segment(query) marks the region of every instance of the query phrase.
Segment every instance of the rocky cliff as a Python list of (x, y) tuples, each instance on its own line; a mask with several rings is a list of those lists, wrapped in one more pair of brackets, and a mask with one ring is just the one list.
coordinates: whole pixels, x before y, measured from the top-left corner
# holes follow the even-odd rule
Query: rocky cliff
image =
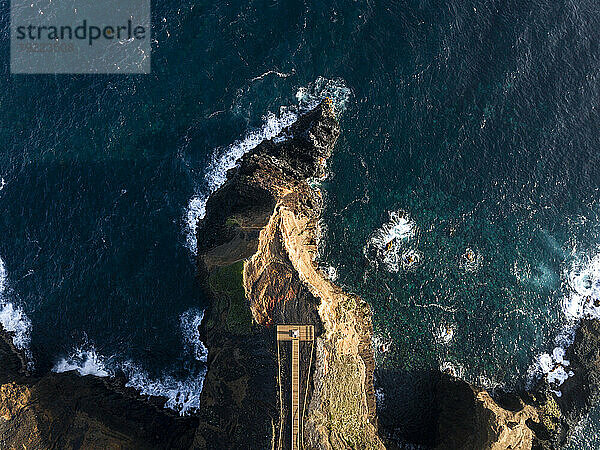
[[(544, 375), (531, 391), (488, 393), (446, 373), (436, 371), (415, 373), (388, 373), (380, 371), (380, 381), (386, 386), (386, 407), (380, 413), (380, 431), (389, 449), (406, 448), (407, 444), (416, 444), (425, 448), (466, 450), (485, 449), (559, 449), (567, 443), (575, 427), (598, 402), (600, 395), (600, 320), (583, 320), (577, 328), (573, 344), (566, 350), (565, 360), (569, 361), (569, 369), (573, 374), (559, 387), (549, 384)], [(409, 405), (399, 404), (394, 397), (394, 389), (401, 392), (405, 387), (401, 381), (411, 377), (409, 382), (413, 398)]]
[(584, 320), (567, 355), (574, 373), (561, 387), (562, 396), (557, 397), (543, 378), (533, 393), (491, 395), (447, 374), (436, 371), (414, 374), (391, 374), (385, 393), (401, 390), (404, 377), (418, 378), (421, 388), (415, 397), (423, 414), (398, 420), (387, 412), (395, 408), (410, 417), (411, 405), (388, 403), (377, 419), (373, 382), (374, 365), (370, 306), (357, 296), (344, 292), (321, 272), (316, 261), (322, 201), (319, 191), (311, 188), (311, 181), (320, 178), (340, 132), (331, 104), (327, 100), (273, 139), (264, 141), (242, 158), (238, 166), (228, 173), (226, 183), (208, 199), (205, 218), (198, 225), (198, 260), (200, 280), (211, 301), (200, 330), (209, 350), (208, 369), (201, 398), (202, 407), (195, 417), (180, 417), (164, 408), (162, 399), (141, 397), (120, 378), (100, 378), (69, 373), (28, 375), (25, 357), (12, 346), (11, 335), (0, 333), (0, 448), (125, 448), (230, 449), (291, 448), (290, 345), (277, 345), (275, 331), (276, 324), (313, 324), (316, 342), (302, 344), (300, 353), (301, 373), (301, 413), (304, 425), (301, 440), (304, 449), (383, 449), (382, 435), (388, 448), (408, 448), (415, 443), (424, 448), (453, 449), (508, 449), (557, 448), (566, 441), (572, 428), (597, 400), (600, 380), (600, 322)]
[(311, 324), (315, 326), (316, 343), (303, 345), (300, 360), (303, 380), (310, 380), (300, 389), (304, 426), (302, 440), (306, 448), (383, 448), (377, 435), (373, 381), (374, 362), (371, 346), (371, 314), (369, 306), (359, 298), (345, 293), (322, 274), (316, 263), (318, 227), (322, 206), (321, 194), (309, 186), (309, 181), (323, 176), (325, 161), (330, 155), (340, 131), (331, 104), (327, 101), (302, 117), (281, 135), (286, 138), (265, 141), (243, 157), (238, 167), (229, 172), (227, 183), (208, 200), (206, 216), (198, 228), (199, 264), (214, 306), (208, 314), (204, 332), (209, 350), (209, 371), (203, 393), (203, 404), (214, 419), (211, 442), (222, 442), (224, 448), (240, 448), (248, 445), (250, 435), (253, 448), (290, 447), (290, 417), (289, 350), (282, 345), (278, 350), (275, 338), (275, 324)]
[(275, 324), (312, 324), (315, 328), (316, 342), (303, 344), (300, 355), (302, 384), (300, 394), (304, 428), (301, 436), (304, 448), (384, 448), (376, 432), (376, 411), (373, 384), (374, 361), (371, 345), (371, 310), (361, 298), (345, 293), (322, 274), (315, 261), (322, 201), (319, 192), (309, 187), (309, 182), (324, 175), (324, 167), (340, 132), (331, 104), (325, 101), (275, 138), (263, 142), (243, 157), (238, 166), (229, 172), (227, 182), (208, 199), (205, 218), (198, 225), (198, 258), (201, 281), (212, 302), (200, 329), (209, 351), (207, 372), (198, 417), (181, 418), (162, 408), (162, 400), (141, 398), (133, 389), (125, 389), (123, 379), (79, 376), (75, 373), (28, 375), (24, 358), (11, 344), (10, 336), (4, 335), (0, 343), (0, 447), (5, 448), (253, 448), (290, 448), (290, 348), (276, 345)]
[(555, 395), (556, 386), (550, 386), (546, 378), (542, 378), (534, 392), (524, 397), (538, 410), (541, 419), (539, 424), (531, 424), (536, 433), (534, 448), (547, 449), (558, 448), (567, 443), (574, 428), (600, 400), (600, 321), (596, 319), (586, 319), (581, 322), (575, 334), (574, 342), (566, 351), (565, 360), (569, 361), (568, 370), (573, 373), (559, 388), (560, 396)]
[(205, 218), (198, 225), (198, 262), (201, 281), (211, 301), (200, 330), (209, 350), (208, 367), (201, 400), (202, 408), (195, 417), (181, 418), (163, 408), (161, 399), (142, 399), (134, 390), (125, 388), (123, 380), (78, 376), (75, 372), (34, 376), (25, 373), (26, 361), (11, 345), (10, 335), (0, 341), (0, 448), (157, 448), (290, 448), (290, 347), (276, 345), (275, 324), (312, 324), (315, 328), (316, 342), (302, 344), (300, 357), (303, 381), (300, 392), (304, 428), (301, 436), (304, 448), (384, 448), (376, 432), (376, 414), (373, 381), (374, 360), (371, 345), (371, 314), (369, 306), (358, 297), (343, 292), (321, 273), (315, 261), (322, 201), (319, 192), (308, 186), (310, 181), (321, 176), (340, 131), (330, 102), (325, 102), (302, 117), (277, 138), (263, 142), (242, 158), (238, 166), (228, 173), (227, 182), (208, 199)]
[(75, 372), (57, 374), (49, 373), (42, 376), (29, 375), (25, 369), (24, 358), (12, 345), (12, 337), (3, 331), (0, 335), (0, 449), (104, 449), (109, 448), (138, 449), (161, 448), (190, 448), (198, 422), (197, 418), (182, 418), (162, 408), (163, 401), (156, 399), (151, 403), (141, 397), (132, 389), (124, 388), (124, 380), (100, 378), (92, 376), (81, 377)]

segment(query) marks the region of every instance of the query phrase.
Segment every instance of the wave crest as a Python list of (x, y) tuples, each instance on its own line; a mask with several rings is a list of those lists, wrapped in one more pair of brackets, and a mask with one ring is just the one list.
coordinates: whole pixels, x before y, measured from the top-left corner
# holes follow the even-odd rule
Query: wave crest
[(111, 375), (111, 374), (105, 365), (104, 358), (98, 354), (94, 346), (90, 346), (87, 348), (76, 348), (72, 354), (59, 360), (52, 369), (53, 372), (60, 373), (71, 371), (77, 371), (81, 376), (90, 375), (94, 375), (100, 377), (106, 377)]
[(389, 212), (389, 221), (385, 223), (382, 227), (374, 232), (368, 241), (364, 249), (365, 256), (371, 261), (377, 263), (382, 263), (387, 270), (391, 272), (398, 272), (401, 267), (406, 270), (416, 267), (420, 262), (422, 258), (420, 253), (415, 249), (408, 247), (408, 243), (415, 235), (417, 230), (415, 222), (410, 218), (406, 212), (400, 211)]
[(125, 386), (134, 388), (142, 395), (164, 397), (166, 400), (164, 407), (177, 411), (180, 415), (187, 415), (198, 411), (200, 407), (200, 397), (203, 386), (205, 371), (196, 375), (192, 374), (182, 380), (178, 379), (171, 375), (164, 375), (157, 379), (152, 378), (148, 373), (139, 366), (131, 362), (127, 362), (121, 367), (128, 380)]
[(32, 323), (21, 307), (17, 306), (7, 298), (8, 277), (4, 261), (0, 257), (0, 323), (4, 330), (12, 334), (13, 343), (17, 349), (22, 350), (27, 358), (29, 369), (33, 369), (33, 362), (30, 350)]

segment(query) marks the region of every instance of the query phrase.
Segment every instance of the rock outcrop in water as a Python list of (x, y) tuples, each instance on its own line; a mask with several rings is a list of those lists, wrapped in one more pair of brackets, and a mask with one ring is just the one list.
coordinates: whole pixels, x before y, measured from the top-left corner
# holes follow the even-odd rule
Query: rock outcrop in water
[(407, 443), (421, 445), (427, 448), (462, 450), (487, 449), (558, 449), (567, 443), (575, 427), (598, 401), (600, 394), (600, 320), (583, 320), (576, 332), (574, 342), (566, 351), (565, 359), (570, 361), (569, 367), (574, 373), (560, 387), (561, 396), (554, 394), (544, 376), (532, 392), (512, 393), (495, 392), (493, 397), (487, 392), (469, 385), (464, 381), (436, 371), (414, 374), (401, 374), (381, 372), (380, 377), (386, 386), (386, 392), (393, 394), (393, 389), (403, 390), (400, 380), (414, 376), (408, 383), (414, 390), (411, 404), (407, 406), (397, 403), (393, 395), (386, 397), (387, 406), (380, 415), (381, 432), (389, 449), (404, 448)]
[(313, 348), (307, 343), (301, 353), (302, 379), (311, 381), (301, 387), (300, 397), (304, 406), (304, 432), (302, 440), (306, 448), (384, 448), (377, 434), (373, 382), (374, 361), (371, 345), (372, 326), (370, 307), (359, 298), (345, 293), (326, 278), (316, 264), (318, 227), (322, 206), (321, 194), (309, 186), (309, 180), (321, 177), (339, 133), (339, 127), (330, 103), (324, 102), (281, 133), (287, 138), (265, 141), (243, 157), (238, 167), (228, 172), (228, 181), (208, 200), (206, 216), (198, 227), (198, 250), (201, 272), (214, 303), (206, 317), (204, 333), (209, 353), (209, 368), (202, 399), (206, 415), (213, 419), (213, 427), (202, 431), (202, 442), (219, 443), (224, 448), (243, 448), (251, 443), (253, 448), (290, 447), (290, 419), (289, 348), (280, 347), (282, 403), (279, 403), (278, 378), (279, 363), (275, 334), (275, 324), (311, 324), (315, 326), (316, 342)]
[(80, 377), (76, 372), (62, 373), (49, 373), (42, 376), (34, 376), (27, 373), (23, 356), (12, 345), (11, 336), (3, 331), (0, 335), (0, 448), (5, 449), (98, 449), (115, 448), (138, 449), (163, 448), (190, 448), (199, 419), (190, 417), (183, 418), (161, 407), (164, 402), (156, 399), (151, 403), (141, 397), (132, 389), (125, 388), (123, 380), (102, 378), (91, 376)]
[(567, 349), (565, 357), (570, 363), (569, 368), (573, 373), (560, 387), (561, 396), (556, 396), (551, 390), (546, 380), (542, 379), (536, 390), (529, 398), (531, 402), (540, 412), (540, 424), (532, 424), (537, 436), (534, 448), (558, 448), (566, 443), (575, 427), (590, 410), (600, 399), (600, 321), (596, 319), (586, 319), (581, 322), (576, 332), (573, 344)]
[[(0, 448), (175, 448), (179, 449), (290, 448), (290, 348), (276, 345), (275, 324), (311, 324), (315, 326), (316, 344), (303, 344), (300, 355), (303, 385), (300, 390), (304, 428), (301, 441), (306, 449), (385, 448), (379, 436), (374, 391), (371, 310), (363, 300), (340, 289), (321, 272), (315, 262), (322, 198), (308, 183), (324, 174), (324, 167), (340, 132), (330, 102), (323, 102), (274, 139), (262, 142), (228, 173), (227, 182), (208, 199), (205, 217), (198, 226), (198, 258), (200, 278), (211, 301), (200, 330), (209, 350), (208, 369), (201, 398), (202, 409), (193, 417), (181, 417), (163, 408), (163, 400), (142, 398), (119, 378), (82, 377), (74, 373), (28, 375), (25, 357), (13, 347), (10, 335), (3, 333), (0, 340)], [(452, 376), (435, 371), (418, 374), (422, 387), (421, 416), (399, 423), (382, 414), (382, 433), (388, 448), (406, 448), (407, 441), (439, 449), (550, 449), (563, 445), (575, 425), (597, 400), (600, 389), (600, 322), (584, 320), (567, 355), (575, 375), (562, 384), (562, 397), (556, 397), (543, 380), (534, 394), (508, 395), (496, 398)], [(405, 414), (412, 406), (398, 405)], [(402, 387), (392, 384), (390, 391)]]
[[(412, 374), (408, 373), (398, 374), (393, 373), (381, 374), (385, 379), (386, 391), (385, 407), (380, 416), (381, 433), (385, 440), (387, 449), (404, 449), (416, 444), (421, 448), (431, 448), (449, 450), (519, 449), (524, 450), (532, 448), (535, 437), (533, 430), (527, 425), (531, 421), (539, 422), (538, 411), (532, 406), (526, 404), (515, 395), (504, 395), (502, 399), (492, 398), (488, 392), (474, 387), (462, 380), (438, 371), (426, 371)], [(388, 386), (388, 381), (398, 381), (396, 388), (400, 393), (405, 388), (401, 379), (413, 378), (407, 382), (413, 391), (409, 394), (405, 392), (396, 400), (392, 386)]]
[[(330, 102), (325, 102), (303, 116), (274, 140), (264, 141), (241, 159), (239, 166), (228, 173), (228, 181), (208, 200), (206, 216), (198, 226), (198, 244), (201, 281), (212, 301), (200, 329), (209, 351), (208, 368), (201, 399), (202, 408), (195, 417), (182, 418), (163, 408), (161, 399), (144, 399), (117, 378), (80, 377), (76, 372), (31, 376), (25, 372), (25, 360), (10, 344), (10, 336), (0, 342), (0, 447), (5, 448), (137, 448), (289, 448), (290, 436), (290, 348), (276, 348), (275, 324), (298, 323), (315, 325), (316, 344), (303, 344), (301, 351), (302, 379), (311, 381), (301, 386), (304, 429), (302, 438), (305, 448), (384, 448), (377, 434), (374, 392), (371, 313), (369, 306), (358, 297), (344, 293), (321, 273), (315, 262), (322, 201), (319, 192), (309, 187), (309, 180), (323, 176), (325, 164), (340, 132)], [(281, 404), (278, 373), (281, 377)]]

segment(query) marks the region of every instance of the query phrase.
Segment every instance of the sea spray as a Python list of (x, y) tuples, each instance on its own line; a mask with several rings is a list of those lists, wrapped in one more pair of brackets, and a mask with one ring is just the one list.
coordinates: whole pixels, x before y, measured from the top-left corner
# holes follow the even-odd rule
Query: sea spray
[(189, 352), (191, 352), (196, 360), (206, 363), (208, 355), (208, 349), (201, 340), (199, 327), (204, 317), (204, 311), (193, 308), (181, 314), (180, 323), (184, 345)]
[[(67, 356), (60, 359), (54, 366), (52, 370), (58, 373), (74, 371), (83, 376), (90, 375), (101, 377), (113, 376), (116, 372), (122, 372), (127, 379), (126, 386), (136, 389), (141, 395), (162, 397), (166, 399), (165, 406), (183, 415), (191, 414), (200, 408), (200, 396), (206, 371), (206, 366), (202, 366), (183, 379), (170, 373), (164, 373), (158, 377), (153, 377), (140, 365), (130, 360), (120, 363), (108, 361), (116, 361), (118, 357), (106, 358), (100, 354), (93, 344), (87, 344), (77, 348)], [(205, 363), (209, 352), (200, 339), (199, 327), (204, 317), (204, 311), (196, 308), (191, 308), (180, 315), (180, 327), (184, 346), (187, 351), (192, 354), (195, 360)]]
[(142, 395), (162, 397), (166, 399), (165, 407), (177, 411), (181, 416), (186, 415), (196, 412), (200, 407), (200, 398), (205, 375), (205, 369), (196, 374), (192, 373), (186, 379), (179, 379), (174, 376), (169, 374), (165, 374), (158, 378), (151, 377), (144, 369), (132, 362), (127, 362), (123, 364), (121, 369), (128, 379), (126, 386), (134, 388)]
[[(185, 378), (181, 379), (167, 372), (156, 378), (151, 377), (144, 369), (129, 360), (123, 364), (121, 368), (128, 380), (126, 385), (139, 391), (143, 395), (166, 397), (165, 407), (172, 409), (182, 415), (186, 415), (196, 412), (200, 407), (200, 397), (207, 368), (203, 366), (198, 370), (191, 373)], [(195, 360), (206, 363), (208, 354), (208, 350), (200, 338), (199, 328), (204, 317), (204, 311), (196, 308), (191, 308), (180, 315), (180, 328), (185, 349), (192, 354)]]
[(536, 360), (528, 370), (528, 387), (532, 386), (536, 379), (543, 375), (550, 386), (553, 393), (558, 397), (562, 395), (560, 387), (569, 377), (575, 375), (570, 368), (570, 362), (565, 359), (566, 349), (573, 343), (576, 329), (581, 319), (600, 319), (600, 254), (591, 257), (580, 257), (575, 260), (565, 275), (568, 287), (568, 291), (562, 300), (562, 308), (565, 318), (565, 324), (555, 339), (555, 346), (551, 353), (543, 353), (537, 356)]
[(406, 212), (401, 210), (389, 212), (389, 220), (373, 233), (369, 239), (363, 250), (365, 257), (374, 264), (382, 264), (390, 272), (398, 272), (400, 268), (409, 269), (413, 267), (419, 263), (421, 259), (420, 253), (408, 245), (418, 231), (416, 225)]
[(296, 93), (297, 105), (281, 107), (278, 115), (268, 112), (263, 119), (263, 125), (258, 128), (249, 130), (243, 138), (224, 148), (219, 148), (214, 151), (211, 161), (205, 173), (203, 181), (188, 202), (184, 219), (184, 224), (186, 240), (186, 247), (195, 255), (197, 250), (196, 231), (198, 221), (204, 217), (207, 199), (226, 181), (227, 170), (235, 167), (241, 157), (265, 140), (273, 139), (277, 142), (281, 142), (292, 137), (281, 132), (294, 123), (300, 115), (314, 108), (325, 98), (330, 98), (337, 114), (344, 111), (352, 93), (342, 79), (327, 79), (319, 76), (314, 82), (304, 87), (300, 87)]
[(69, 356), (60, 359), (54, 366), (52, 370), (54, 372), (59, 373), (71, 371), (77, 371), (81, 376), (90, 375), (94, 375), (100, 377), (106, 377), (112, 375), (112, 374), (106, 367), (104, 358), (100, 355), (98, 353), (95, 347), (92, 345), (85, 348), (81, 347), (76, 348)]
[(224, 149), (217, 149), (214, 153), (204, 178), (205, 185), (204, 192), (199, 192), (189, 200), (185, 218), (186, 236), (186, 247), (195, 255), (197, 250), (196, 233), (197, 222), (204, 217), (206, 204), (210, 195), (223, 185), (226, 180), (227, 171), (235, 166), (240, 158), (264, 140), (270, 139), (276, 136), (286, 127), (290, 125), (298, 118), (295, 112), (283, 110), (279, 116), (269, 113), (265, 116), (263, 126), (247, 133), (244, 138), (235, 142)]
[(315, 108), (325, 98), (329, 98), (333, 105), (334, 110), (338, 115), (345, 111), (347, 105), (352, 95), (352, 91), (347, 86), (342, 78), (329, 79), (319, 76), (315, 81), (304, 87), (300, 87), (295, 94), (300, 108), (304, 111)]
[(31, 335), (31, 331), (32, 325), (30, 320), (21, 307), (15, 305), (8, 297), (8, 277), (4, 261), (0, 257), (0, 323), (4, 330), (12, 334), (13, 343), (17, 349), (22, 350), (27, 358), (29, 370), (33, 369), (33, 361), (30, 349)]

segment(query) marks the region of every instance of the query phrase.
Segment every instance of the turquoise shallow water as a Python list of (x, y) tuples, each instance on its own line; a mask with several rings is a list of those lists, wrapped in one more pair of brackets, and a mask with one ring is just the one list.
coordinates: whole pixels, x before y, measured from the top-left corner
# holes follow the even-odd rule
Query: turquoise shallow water
[[(373, 305), (378, 349), (378, 366), (410, 371), (450, 365), (464, 377), (487, 385), (520, 386), (539, 354), (550, 350), (566, 321), (564, 302), (574, 291), (567, 281), (575, 263), (591, 258), (597, 253), (599, 166), (597, 154), (600, 13), (593, 2), (369, 2), (342, 3), (255, 1), (224, 4), (187, 2), (153, 4), (153, 74), (146, 76), (11, 76), (8, 72), (8, 43), (2, 39), (3, 60), (0, 96), (0, 177), (0, 255), (5, 265), (4, 320), (17, 321), (38, 368), (77, 366), (108, 373), (124, 369), (138, 387), (173, 396), (185, 390), (191, 408), (203, 374), (203, 352), (192, 326), (201, 318), (204, 301), (194, 284), (193, 243), (188, 222), (201, 215), (203, 201), (238, 155), (294, 118), (299, 107), (326, 94), (338, 97), (343, 131), (322, 188), (326, 199), (322, 264), (336, 268), (339, 283), (363, 296)], [(371, 241), (395, 211), (413, 226), (410, 235), (393, 243), (390, 254)], [(7, 38), (8, 10), (2, 5), (1, 30)], [(385, 263), (397, 258), (398, 270)], [(411, 250), (417, 264), (406, 263)], [(474, 262), (465, 259), (469, 248)]]

